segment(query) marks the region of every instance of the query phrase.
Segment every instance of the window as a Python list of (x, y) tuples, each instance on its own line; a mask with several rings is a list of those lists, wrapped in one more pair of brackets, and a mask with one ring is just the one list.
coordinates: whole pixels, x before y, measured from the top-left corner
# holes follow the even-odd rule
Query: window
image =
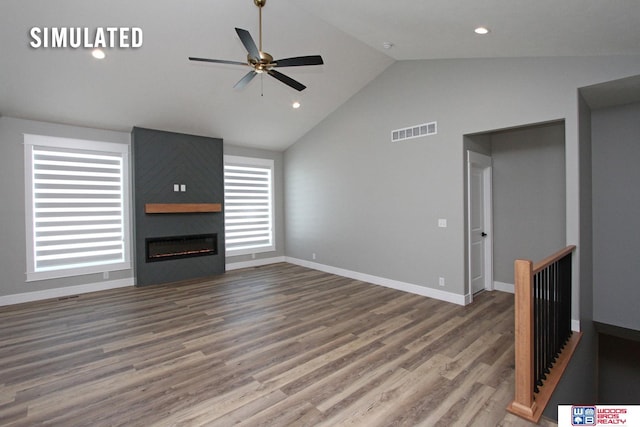
[(129, 259), (128, 214), (128, 145), (120, 144), (33, 135), (25, 135), (26, 202), (27, 220), (27, 281), (47, 279), (131, 268)]
[(231, 156), (224, 156), (225, 220), (225, 243), (227, 255), (238, 255), (271, 251), (275, 250), (273, 235), (273, 160)]

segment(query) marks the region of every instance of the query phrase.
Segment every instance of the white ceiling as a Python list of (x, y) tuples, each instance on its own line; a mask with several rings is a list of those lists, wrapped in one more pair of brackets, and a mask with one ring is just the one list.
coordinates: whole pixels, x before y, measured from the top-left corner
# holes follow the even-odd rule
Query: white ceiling
[[(378, 75), (395, 60), (446, 58), (581, 55), (640, 54), (640, 1), (636, 0), (348, 0), (269, 0), (263, 11), (263, 49), (277, 58), (321, 54), (326, 62), (322, 66), (279, 69), (309, 87), (300, 93), (267, 76), (255, 78), (243, 91), (233, 90), (233, 86), (248, 70), (240, 66), (189, 62), (187, 56), (194, 56), (243, 61), (247, 55), (233, 28), (247, 29), (258, 40), (258, 10), (251, 0), (1, 0), (0, 11), (0, 115), (125, 131), (137, 126), (218, 137), (229, 143), (278, 150), (288, 147)], [(29, 30), (33, 27), (141, 27), (145, 41), (140, 49), (109, 49), (105, 61), (94, 60), (86, 50), (60, 49), (34, 49), (29, 46)], [(473, 34), (473, 29), (482, 24), (492, 29), (486, 37)], [(297, 111), (290, 107), (295, 99), (303, 104)], [(382, 42), (392, 42), (395, 46), (385, 51)]]
[[(505, 57), (568, 56), (631, 54), (640, 54), (640, 2), (635, 0), (408, 0), (296, 0), (301, 7), (370, 46), (380, 50), (384, 41), (394, 42), (394, 47), (385, 52), (396, 60), (446, 58)], [(487, 36), (478, 36), (472, 30), (479, 26), (484, 26), (492, 30)]]

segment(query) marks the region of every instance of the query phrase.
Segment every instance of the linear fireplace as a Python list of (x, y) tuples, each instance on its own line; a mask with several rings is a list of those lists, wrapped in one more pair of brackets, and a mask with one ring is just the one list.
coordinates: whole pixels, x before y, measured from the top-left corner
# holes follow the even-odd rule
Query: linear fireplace
[(146, 246), (146, 262), (153, 262), (184, 258), (204, 256), (217, 254), (217, 234), (198, 234), (194, 235), (172, 236), (163, 237), (149, 238), (145, 238)]

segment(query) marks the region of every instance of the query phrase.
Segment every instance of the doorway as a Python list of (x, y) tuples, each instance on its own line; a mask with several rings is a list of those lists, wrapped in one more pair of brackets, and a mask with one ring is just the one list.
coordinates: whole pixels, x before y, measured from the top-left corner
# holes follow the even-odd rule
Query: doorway
[[(465, 184), (464, 211), (466, 229), (464, 235), (465, 265), (465, 301), (470, 304), (474, 290), (494, 290), (514, 292), (514, 261), (519, 258), (537, 261), (566, 246), (565, 142), (565, 129), (564, 120), (464, 135), (463, 168), (465, 172)], [(491, 211), (482, 218), (470, 212), (473, 194), (485, 196), (482, 192), (486, 187)], [(480, 187), (480, 171), (485, 169), (490, 164), (490, 179)], [(485, 244), (481, 246), (477, 232), (487, 234)], [(475, 163), (477, 168), (473, 183), (470, 165)], [(484, 219), (486, 230), (480, 229), (482, 223), (480, 219)], [(476, 223), (471, 225), (472, 214)]]
[(492, 160), (489, 156), (467, 150), (468, 201), (467, 205), (468, 209), (467, 215), (468, 223), (468, 250), (469, 258), (468, 273), (469, 293), (470, 297), (480, 291), (493, 289), (493, 250), (492, 215)]

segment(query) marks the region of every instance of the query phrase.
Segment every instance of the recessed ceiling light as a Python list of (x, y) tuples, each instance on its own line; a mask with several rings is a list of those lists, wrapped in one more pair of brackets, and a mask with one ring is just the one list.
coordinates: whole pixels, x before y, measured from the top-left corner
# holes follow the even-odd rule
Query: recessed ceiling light
[(94, 49), (91, 53), (94, 58), (99, 59), (103, 59), (107, 56), (106, 55), (103, 50), (99, 49)]
[(482, 27), (478, 27), (473, 31), (477, 34), (482, 35), (488, 34), (490, 31), (488, 28), (484, 27), (480, 26)]
[(301, 104), (300, 102), (296, 101), (294, 103), (293, 101), (292, 108), (296, 109), (300, 108)]

